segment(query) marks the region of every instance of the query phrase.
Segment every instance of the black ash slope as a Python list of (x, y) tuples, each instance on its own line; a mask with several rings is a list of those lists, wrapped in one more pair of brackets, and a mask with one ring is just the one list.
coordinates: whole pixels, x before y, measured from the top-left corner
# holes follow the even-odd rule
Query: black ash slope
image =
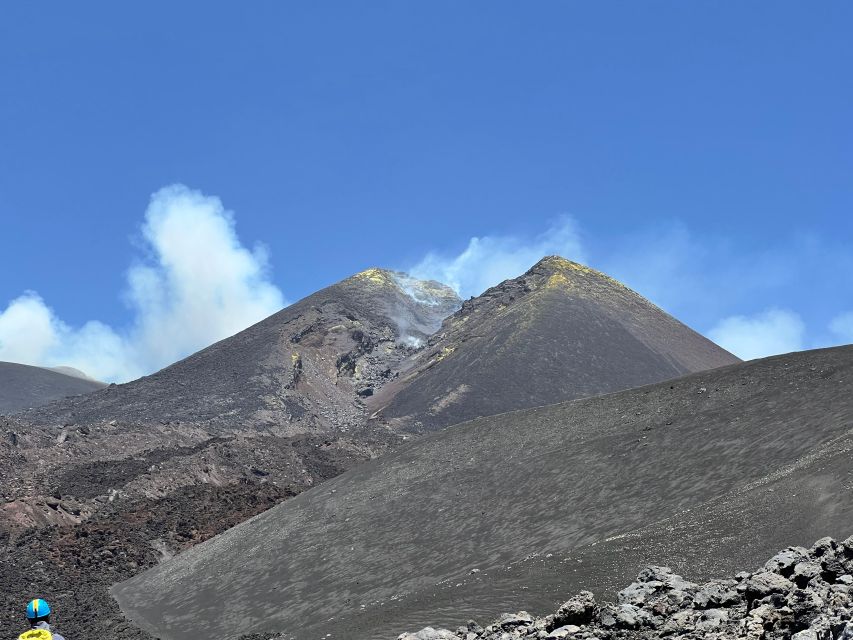
[(27, 409), (38, 407), (67, 396), (73, 396), (87, 393), (106, 387), (103, 383), (44, 368), (8, 362), (0, 362), (0, 414), (10, 414)]
[[(174, 640), (202, 634), (227, 640), (249, 632), (280, 631), (294, 637), (385, 638), (438, 621), (453, 624), (471, 617), (486, 619), (506, 610), (550, 611), (564, 594), (589, 586), (600, 595), (630, 580), (642, 563), (666, 563), (698, 580), (753, 565), (782, 546), (807, 543), (823, 535), (846, 536), (852, 514), (850, 431), (853, 427), (853, 346), (777, 357), (727, 367), (616, 394), (480, 419), (439, 432), (317, 487), (115, 588), (114, 593), (128, 617), (159, 637)], [(250, 614), (261, 603), (269, 614), (261, 618)]]

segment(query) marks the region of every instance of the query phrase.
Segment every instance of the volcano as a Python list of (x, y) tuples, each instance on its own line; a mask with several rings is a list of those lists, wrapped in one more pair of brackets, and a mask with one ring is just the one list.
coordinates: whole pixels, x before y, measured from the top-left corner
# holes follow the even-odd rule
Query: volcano
[[(464, 419), (617, 390), (738, 361), (733, 357), (613, 280), (584, 266), (551, 256), (526, 273), (463, 303), (448, 286), (373, 267), (320, 291), (246, 329), (152, 375), (24, 412), (0, 423), (0, 473), (5, 501), (0, 507), (0, 535), (11, 535), (6, 548), (17, 560), (3, 565), (1, 578), (10, 584), (37, 579), (61, 606), (69, 635), (92, 634), (91, 608), (104, 611), (97, 624), (109, 633), (122, 619), (106, 588), (204, 541), (234, 525), (402, 445), (405, 441)], [(0, 622), (16, 617), (11, 605), (2, 608)], [(145, 637), (137, 630), (127, 628), (121, 637)], [(18, 535), (27, 535), (27, 545), (17, 544)]]

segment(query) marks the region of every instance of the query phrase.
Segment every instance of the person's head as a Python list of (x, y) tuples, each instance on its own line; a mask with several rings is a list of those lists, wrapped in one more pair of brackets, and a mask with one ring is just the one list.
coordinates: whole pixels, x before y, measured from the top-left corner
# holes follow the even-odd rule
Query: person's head
[(26, 615), (31, 625), (35, 625), (41, 622), (49, 622), (51, 610), (47, 602), (42, 599), (34, 599), (29, 602), (27, 606)]

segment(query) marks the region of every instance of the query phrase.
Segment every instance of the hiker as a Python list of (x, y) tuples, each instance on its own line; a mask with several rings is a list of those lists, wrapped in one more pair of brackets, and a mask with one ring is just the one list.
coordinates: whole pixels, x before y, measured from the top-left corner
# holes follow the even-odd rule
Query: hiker
[(62, 636), (51, 631), (49, 622), (50, 618), (51, 610), (47, 602), (41, 599), (35, 599), (28, 602), (26, 615), (31, 627), (30, 630), (23, 633), (19, 636), (18, 640), (65, 640)]

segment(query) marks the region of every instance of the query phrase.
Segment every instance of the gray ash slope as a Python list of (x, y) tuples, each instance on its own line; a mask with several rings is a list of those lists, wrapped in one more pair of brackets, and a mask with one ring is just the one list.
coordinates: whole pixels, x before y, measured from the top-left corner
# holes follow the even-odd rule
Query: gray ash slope
[[(359, 467), (246, 522), (172, 560), (115, 587), (114, 594), (128, 617), (159, 637), (172, 640), (203, 634), (225, 640), (254, 632), (283, 632), (289, 637), (386, 638), (436, 622), (458, 624), (469, 618), (488, 619), (506, 610), (552, 611), (565, 595), (587, 587), (606, 598), (631, 579), (643, 563), (665, 564), (700, 581), (756, 564), (788, 544), (803, 544), (827, 534), (843, 538), (853, 521), (853, 441), (853, 346), (782, 356), (735, 365), (629, 391), (485, 418), (452, 427)], [(250, 615), (262, 603), (268, 616)]]
[(9, 362), (0, 362), (0, 414), (10, 414), (27, 409), (44, 405), (67, 396), (85, 394), (107, 386), (97, 381), (79, 377), (55, 370)]
[(377, 418), (397, 427), (416, 431), (433, 430), (473, 418), (621, 390), (734, 363), (740, 360), (694, 331), (620, 283), (591, 268), (556, 256), (546, 257), (520, 277), (506, 281), (465, 303), (461, 310), (446, 320), (440, 332), (431, 338), (428, 347), (409, 358), (403, 374), (367, 402)]

